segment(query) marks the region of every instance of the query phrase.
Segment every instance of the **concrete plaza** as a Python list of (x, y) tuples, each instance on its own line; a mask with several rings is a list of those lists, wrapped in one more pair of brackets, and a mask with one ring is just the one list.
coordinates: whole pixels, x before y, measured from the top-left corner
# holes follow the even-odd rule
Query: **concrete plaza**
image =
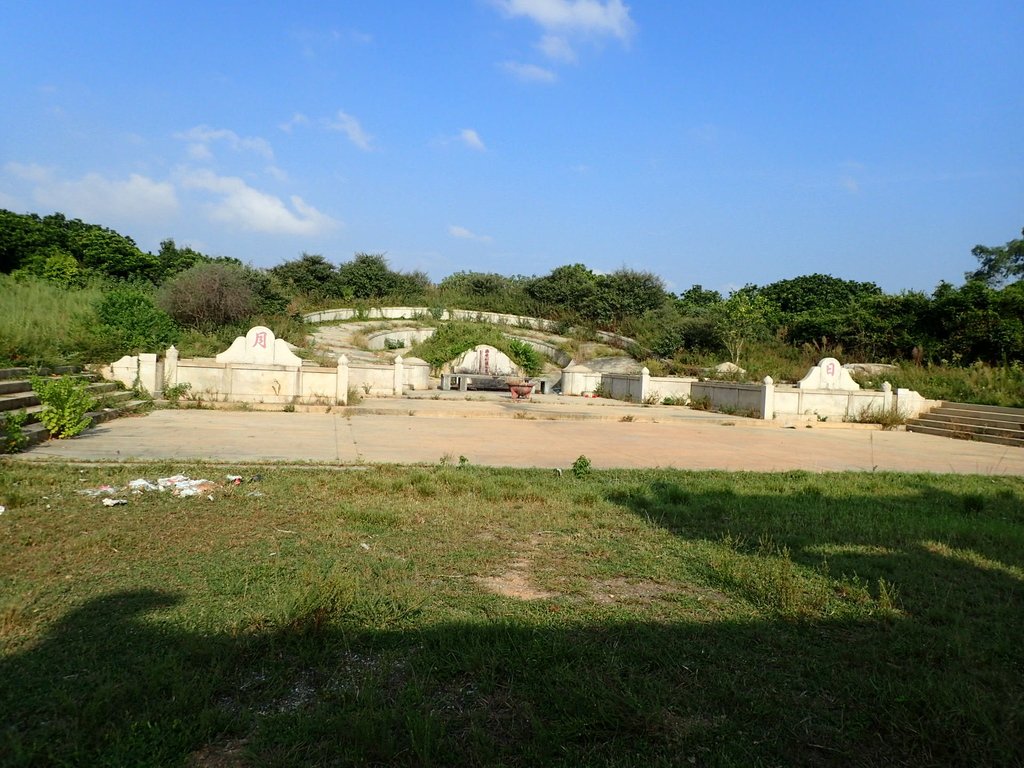
[(456, 463), (461, 455), (475, 465), (521, 467), (568, 468), (579, 455), (587, 455), (595, 468), (636, 468), (651, 467), (761, 471), (884, 471), (1024, 475), (1024, 449), (895, 431), (886, 432), (857, 425), (765, 422), (668, 406), (647, 406), (544, 395), (529, 403), (511, 403), (507, 396), (466, 396), (419, 393), (417, 398), (370, 399), (358, 406), (322, 412), (300, 412), (187, 409), (155, 411), (145, 416), (118, 419), (97, 426), (75, 439), (51, 441), (20, 455), (24, 460), (95, 461), (201, 460), (228, 463), (282, 462), (339, 465), (387, 463), (437, 463), (445, 457)]

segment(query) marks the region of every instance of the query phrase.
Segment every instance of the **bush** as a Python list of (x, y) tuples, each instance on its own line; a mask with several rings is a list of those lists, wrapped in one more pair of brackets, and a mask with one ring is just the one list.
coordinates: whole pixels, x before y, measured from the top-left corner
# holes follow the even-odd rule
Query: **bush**
[(144, 351), (153, 352), (162, 350), (174, 342), (180, 333), (173, 319), (156, 307), (151, 294), (142, 288), (130, 285), (119, 285), (103, 296), (96, 304), (96, 311), (99, 321), (99, 327), (93, 330), (93, 356), (107, 356)]
[(43, 408), (40, 414), (40, 420), (53, 437), (62, 438), (72, 437), (84, 431), (92, 422), (86, 414), (96, 406), (96, 400), (89, 395), (84, 381), (68, 376), (48, 380), (37, 376), (32, 379), (32, 387), (38, 396)]
[(172, 278), (165, 283), (158, 296), (158, 304), (176, 321), (183, 326), (198, 330), (209, 331), (221, 326), (246, 321), (254, 312), (258, 303), (243, 268), (228, 264), (214, 263), (199, 264)]
[(520, 366), (528, 376), (534, 376), (540, 373), (543, 369), (543, 360), (540, 354), (530, 345), (518, 339), (512, 339), (507, 341), (507, 352), (510, 358)]
[(28, 443), (28, 438), (23, 428), (28, 418), (27, 412), (23, 411), (9, 412), (1, 422), (2, 426), (0, 430), (0, 453), (16, 453), (24, 449)]

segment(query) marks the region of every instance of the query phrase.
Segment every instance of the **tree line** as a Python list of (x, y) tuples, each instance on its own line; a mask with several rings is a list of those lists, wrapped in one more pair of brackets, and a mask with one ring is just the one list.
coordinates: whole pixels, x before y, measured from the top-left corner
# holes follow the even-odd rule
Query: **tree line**
[(107, 228), (56, 214), (41, 216), (0, 210), (0, 272), (45, 280), (72, 290), (92, 280), (107, 280), (114, 298), (106, 313), (127, 329), (148, 319), (165, 339), (175, 327), (203, 330), (325, 306), (359, 302), (425, 305), (546, 317), (575, 328), (612, 330), (637, 339), (638, 354), (666, 359), (723, 352), (739, 363), (750, 343), (763, 342), (824, 350), (842, 348), (847, 359), (968, 365), (978, 362), (997, 365), (1024, 362), (1024, 238), (998, 246), (977, 245), (971, 252), (977, 264), (960, 285), (943, 282), (930, 293), (911, 291), (889, 294), (876, 285), (817, 273), (739, 289), (726, 296), (698, 285), (674, 295), (653, 272), (624, 268), (604, 275), (581, 264), (558, 265), (543, 277), (460, 271), (434, 284), (425, 273), (392, 270), (383, 254), (357, 254), (349, 261), (336, 264), (319, 254), (305, 254), (268, 269), (255, 269), (231, 257), (212, 257), (166, 239), (155, 254), (142, 251), (132, 239)]

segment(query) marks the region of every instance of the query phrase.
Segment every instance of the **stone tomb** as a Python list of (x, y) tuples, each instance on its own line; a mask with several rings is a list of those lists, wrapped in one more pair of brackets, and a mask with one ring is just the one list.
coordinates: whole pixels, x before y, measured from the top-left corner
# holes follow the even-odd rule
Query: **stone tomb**
[(441, 390), (449, 390), (456, 387), (464, 392), (471, 387), (475, 389), (502, 390), (507, 389), (506, 379), (510, 377), (522, 377), (522, 370), (504, 353), (491, 345), (479, 345), (465, 352), (453, 363), (451, 372), (442, 374)]

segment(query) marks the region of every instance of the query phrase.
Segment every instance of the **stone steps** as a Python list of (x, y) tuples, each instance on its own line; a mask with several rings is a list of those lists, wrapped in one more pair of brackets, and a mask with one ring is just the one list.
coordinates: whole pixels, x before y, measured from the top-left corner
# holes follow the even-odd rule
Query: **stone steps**
[[(0, 432), (3, 427), (2, 423), (8, 413), (24, 412), (27, 418), (22, 428), (30, 446), (38, 444), (50, 438), (50, 434), (38, 420), (43, 408), (31, 386), (31, 380), (27, 378), (28, 369), (18, 368), (14, 369), (0, 369)], [(80, 373), (80, 368), (66, 367), (55, 369), (52, 373), (80, 377), (88, 381), (87, 390), (98, 402), (97, 408), (87, 414), (93, 425), (136, 411), (146, 402), (134, 398), (134, 392), (120, 389), (116, 383), (104, 380), (97, 381), (93, 375)]]
[(943, 402), (939, 407), (908, 422), (906, 427), (907, 431), (959, 439), (970, 440), (1020, 447), (1024, 447), (1024, 409), (947, 402)]

